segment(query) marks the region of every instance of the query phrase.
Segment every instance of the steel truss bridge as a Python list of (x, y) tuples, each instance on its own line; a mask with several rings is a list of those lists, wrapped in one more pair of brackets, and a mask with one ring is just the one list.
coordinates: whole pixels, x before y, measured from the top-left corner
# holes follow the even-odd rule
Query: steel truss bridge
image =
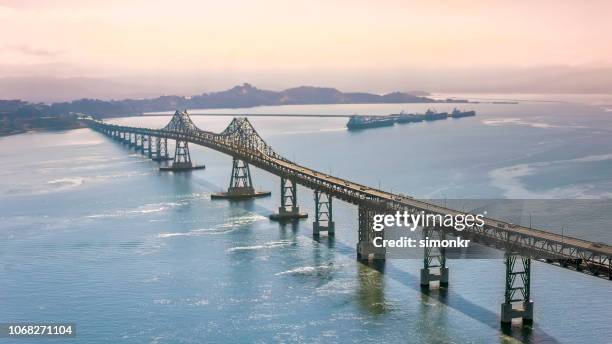
[[(299, 209), (297, 202), (297, 183), (315, 191), (315, 220), (313, 224), (313, 235), (318, 236), (322, 231), (333, 237), (335, 229), (332, 208), (332, 199), (336, 198), (357, 206), (359, 219), (357, 254), (358, 260), (385, 259), (386, 249), (373, 246), (374, 238), (384, 236), (384, 231), (377, 232), (372, 229), (374, 214), (402, 212), (435, 214), (455, 216), (466, 213), (403, 195), (391, 193), (314, 170), (291, 161), (278, 154), (265, 142), (246, 118), (234, 118), (225, 130), (219, 134), (199, 129), (193, 122), (186, 111), (177, 111), (165, 128), (157, 129), (125, 126), (106, 123), (88, 116), (81, 118), (89, 127), (133, 147), (157, 161), (171, 160), (173, 165), (165, 170), (182, 171), (195, 168), (191, 161), (188, 143), (201, 145), (232, 156), (234, 161), (228, 192), (216, 196), (220, 198), (237, 199), (251, 198), (270, 194), (253, 191), (249, 165), (262, 169), (280, 177), (281, 204), (277, 212), (269, 217), (276, 220), (290, 220), (306, 217)], [(514, 318), (522, 318), (524, 323), (530, 323), (533, 319), (533, 302), (530, 298), (531, 260), (535, 259), (558, 266), (568, 268), (594, 276), (612, 279), (612, 246), (525, 227), (485, 217), (484, 226), (468, 228), (461, 232), (461, 237), (505, 251), (506, 276), (505, 299), (501, 307), (501, 322), (507, 325)], [(424, 265), (421, 271), (421, 286), (428, 289), (431, 282), (438, 281), (441, 287), (448, 286), (449, 278), (445, 248), (425, 248), (423, 260)], [(450, 228), (423, 228), (423, 237), (443, 239), (454, 234)], [(176, 140), (174, 158), (168, 150), (168, 140)]]

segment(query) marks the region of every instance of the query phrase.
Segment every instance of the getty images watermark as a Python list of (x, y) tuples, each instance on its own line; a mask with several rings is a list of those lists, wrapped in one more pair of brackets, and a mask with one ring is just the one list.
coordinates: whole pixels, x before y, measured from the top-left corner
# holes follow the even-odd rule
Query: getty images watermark
[[(396, 211), (387, 213), (383, 211), (371, 214), (367, 244), (384, 252), (386, 258), (405, 259), (422, 259), (425, 248), (444, 248), (444, 257), (452, 259), (486, 259), (503, 258), (504, 252), (497, 247), (505, 244), (503, 232), (527, 233), (533, 231), (552, 233), (561, 245), (576, 238), (592, 241), (595, 248), (612, 243), (612, 231), (606, 230), (612, 222), (612, 199), (428, 199), (424, 201), (431, 207), (417, 212)], [(552, 253), (540, 252), (539, 257), (546, 259), (559, 259), (558, 255)]]
[[(372, 229), (377, 232), (383, 231), (386, 227), (393, 228), (406, 229), (413, 233), (418, 228), (436, 228), (453, 229), (458, 232), (476, 227), (481, 228), (484, 224), (486, 211), (481, 214), (462, 213), (452, 214), (432, 214), (422, 211), (417, 213), (403, 212), (398, 211), (394, 214), (377, 214), (373, 216), (373, 220)], [(458, 236), (454, 239), (430, 239), (428, 236), (420, 239), (413, 238), (409, 236), (402, 236), (398, 238), (384, 238), (380, 236), (375, 236), (372, 240), (373, 247), (382, 248), (417, 248), (432, 247), (455, 248), (467, 248), (471, 240), (463, 239)]]

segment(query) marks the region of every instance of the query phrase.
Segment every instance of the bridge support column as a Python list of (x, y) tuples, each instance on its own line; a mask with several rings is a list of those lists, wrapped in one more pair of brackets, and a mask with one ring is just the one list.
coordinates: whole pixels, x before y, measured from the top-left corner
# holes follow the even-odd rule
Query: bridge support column
[(149, 157), (147, 158), (152, 158), (152, 147), (151, 136), (149, 135), (145, 136), (143, 136), (143, 154), (145, 154)]
[(135, 141), (136, 151), (140, 151), (143, 155), (144, 153), (144, 144), (145, 146), (144, 139), (144, 135), (140, 134), (135, 134)]
[(300, 219), (301, 218), (306, 218), (308, 215), (305, 213), (301, 213), (297, 204), (297, 187), (295, 181), (291, 180), (281, 177), (281, 205), (278, 210), (278, 213), (272, 214), (270, 215), (270, 219), (279, 221)]
[(271, 192), (261, 191), (256, 191), (253, 186), (249, 165), (248, 163), (235, 157), (233, 159), (232, 170), (230, 180), (230, 184), (227, 192), (211, 194), (211, 199), (220, 199), (241, 200), (267, 196), (271, 195)]
[(197, 169), (202, 169), (206, 167), (203, 165), (194, 165), (192, 162), (187, 141), (181, 140), (177, 140), (176, 143), (174, 160), (171, 166), (164, 166), (160, 167), (160, 171), (169, 171), (178, 172), (189, 171)]
[[(430, 288), (430, 282), (439, 281), (441, 287), (447, 287), (449, 280), (449, 271), (446, 265), (446, 249), (442, 247), (437, 248), (431, 247), (424, 247), (424, 266), (421, 270), (420, 277), (420, 284), (422, 288)], [(435, 228), (425, 227), (422, 231), (422, 235), (423, 239), (436, 240), (445, 240), (445, 231), (441, 228)]]
[(315, 207), (315, 220), (313, 223), (313, 236), (319, 236), (321, 232), (327, 231), (328, 236), (335, 236), (335, 224), (333, 221), (332, 202), (332, 198), (329, 194), (322, 192), (316, 189), (314, 193)]
[(358, 219), (359, 225), (358, 232), (357, 255), (357, 259), (361, 261), (374, 260), (385, 260), (386, 248), (382, 247), (375, 247), (373, 242), (375, 238), (379, 237), (384, 240), (384, 231), (375, 231), (373, 228), (373, 219), (376, 214), (376, 211), (364, 205), (360, 205), (358, 211)]
[[(530, 300), (530, 285), (531, 259), (507, 252), (505, 255), (506, 275), (505, 284), (505, 300), (501, 307), (501, 322), (503, 326), (511, 323), (513, 318), (523, 318), (523, 324), (531, 324), (533, 321), (533, 301)], [(514, 304), (518, 304), (518, 308), (514, 308)]]
[(161, 161), (172, 160), (170, 159), (168, 151), (167, 138), (156, 137), (155, 142), (155, 154), (153, 154), (152, 160), (155, 161)]
[(135, 147), (137, 142), (136, 135), (130, 132), (128, 133), (129, 137), (129, 146), (131, 147)]

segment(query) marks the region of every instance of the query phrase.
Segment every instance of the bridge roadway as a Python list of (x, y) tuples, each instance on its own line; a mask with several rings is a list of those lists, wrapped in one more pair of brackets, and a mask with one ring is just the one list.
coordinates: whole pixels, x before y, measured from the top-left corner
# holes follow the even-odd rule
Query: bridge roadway
[[(191, 122), (170, 128), (171, 124), (161, 129), (144, 128), (115, 125), (88, 118), (84, 120), (94, 129), (110, 132), (124, 132), (185, 141), (210, 148), (237, 158), (271, 173), (294, 181), (299, 184), (312, 189), (325, 192), (334, 197), (356, 205), (381, 212), (394, 213), (399, 210), (414, 213), (422, 212), (445, 215), (468, 214), (411, 197), (372, 188), (355, 182), (323, 173), (288, 160), (273, 151), (271, 147), (265, 143), (246, 119), (234, 119), (227, 129), (218, 134), (199, 129)], [(485, 218), (484, 226), (464, 230), (460, 236), (470, 238), (474, 241), (525, 257), (541, 260), (554, 265), (570, 268), (596, 276), (612, 279), (612, 246), (557, 234), (541, 230), (520, 226), (490, 218)]]

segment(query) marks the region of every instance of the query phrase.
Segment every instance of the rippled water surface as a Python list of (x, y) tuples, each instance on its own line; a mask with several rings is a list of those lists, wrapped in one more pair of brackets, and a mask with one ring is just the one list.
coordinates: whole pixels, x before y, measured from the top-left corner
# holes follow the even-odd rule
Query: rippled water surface
[[(311, 218), (294, 225), (279, 225), (266, 219), (278, 205), (279, 178), (253, 168), (255, 187), (273, 191), (272, 197), (239, 203), (210, 200), (210, 194), (228, 187), (231, 158), (202, 147), (191, 146), (194, 160), (207, 165), (205, 170), (179, 175), (158, 172), (156, 163), (89, 129), (52, 133), (32, 133), (0, 138), (0, 279), (0, 321), (75, 321), (78, 343), (327, 342), (525, 342), (608, 343), (612, 335), (608, 320), (612, 301), (611, 282), (534, 262), (532, 296), (535, 302), (535, 325), (532, 330), (515, 327), (510, 334), (499, 331), (499, 313), (504, 287), (504, 266), (501, 260), (450, 260), (451, 282), (448, 292), (422, 293), (419, 287), (420, 260), (390, 260), (382, 267), (365, 266), (355, 261), (357, 209), (337, 200), (334, 210), (337, 239), (313, 241)], [(355, 133), (344, 130), (345, 118), (251, 118), (253, 125), (278, 153), (311, 167), (363, 183), (424, 198), (606, 198), (612, 197), (612, 114), (604, 101), (590, 106), (569, 102), (525, 102), (513, 105), (476, 104), (477, 117), (374, 129)], [(230, 110), (225, 112), (335, 114), (423, 111), (427, 104), (300, 106)], [(151, 117), (114, 119), (117, 123), (162, 128), (170, 117)], [(193, 119), (200, 128), (220, 132), (232, 118), (198, 116)], [(578, 224), (570, 220), (565, 233), (610, 241), (609, 226), (597, 232), (581, 233)], [(312, 215), (312, 191), (299, 187), (298, 203)], [(451, 109), (441, 103), (437, 110)]]

